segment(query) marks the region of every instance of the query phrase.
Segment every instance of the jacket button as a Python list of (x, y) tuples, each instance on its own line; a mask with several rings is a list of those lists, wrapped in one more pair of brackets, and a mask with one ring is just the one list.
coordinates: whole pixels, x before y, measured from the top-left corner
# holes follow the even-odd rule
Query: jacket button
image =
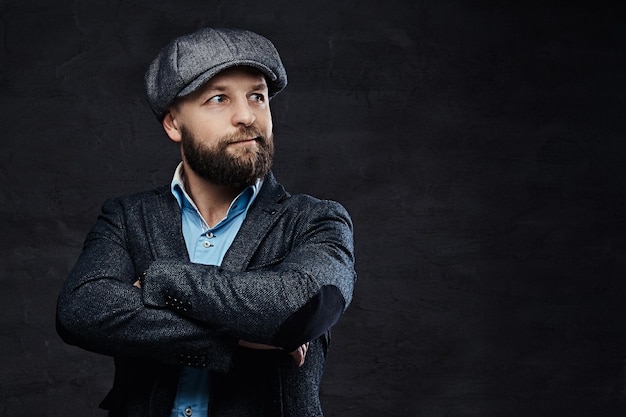
[(191, 407), (187, 407), (184, 411), (185, 416), (192, 416), (193, 412), (192, 408)]

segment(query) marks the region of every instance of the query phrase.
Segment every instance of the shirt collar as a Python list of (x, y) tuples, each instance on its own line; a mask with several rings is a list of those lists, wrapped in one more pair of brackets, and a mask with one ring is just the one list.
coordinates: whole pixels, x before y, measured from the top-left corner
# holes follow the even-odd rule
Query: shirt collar
[[(177, 200), (179, 205), (183, 209), (188, 208), (196, 211), (201, 218), (201, 216), (196, 205), (186, 190), (185, 187), (183, 168), (182, 161), (176, 168), (171, 184), (171, 192)], [(258, 179), (255, 183), (247, 187), (231, 202), (226, 218), (233, 216), (247, 210), (257, 197), (263, 183), (263, 179)]]

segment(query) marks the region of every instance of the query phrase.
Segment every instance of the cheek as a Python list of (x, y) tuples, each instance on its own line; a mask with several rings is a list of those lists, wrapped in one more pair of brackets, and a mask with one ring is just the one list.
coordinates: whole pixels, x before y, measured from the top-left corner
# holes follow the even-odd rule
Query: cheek
[(268, 109), (267, 113), (262, 115), (261, 118), (260, 118), (263, 124), (263, 128), (268, 136), (272, 133), (273, 129), (273, 123), (272, 119), (271, 114)]

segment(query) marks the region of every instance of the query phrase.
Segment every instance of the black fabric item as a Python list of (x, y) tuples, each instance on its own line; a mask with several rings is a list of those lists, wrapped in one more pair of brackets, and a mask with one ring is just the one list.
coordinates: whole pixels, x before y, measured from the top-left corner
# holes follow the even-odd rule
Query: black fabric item
[(330, 285), (322, 286), (318, 294), (310, 299), (306, 304), (288, 318), (283, 324), (277, 333), (272, 344), (282, 347), (288, 352), (292, 352), (305, 342), (313, 340), (323, 334), (331, 327), (338, 322), (344, 310), (344, 299), (340, 291), (336, 286)]

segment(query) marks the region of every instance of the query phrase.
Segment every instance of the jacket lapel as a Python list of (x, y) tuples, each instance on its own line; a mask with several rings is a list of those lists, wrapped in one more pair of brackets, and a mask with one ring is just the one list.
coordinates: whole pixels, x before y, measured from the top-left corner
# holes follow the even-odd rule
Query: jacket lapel
[[(285, 206), (279, 203), (290, 196), (270, 172), (266, 177), (262, 187), (254, 203), (250, 208), (240, 229), (231, 246), (228, 250), (222, 262), (222, 267), (229, 270), (236, 271), (246, 270), (257, 248), (274, 223), (279, 217)], [(161, 187), (155, 193), (153, 203), (142, 205), (144, 223), (149, 246), (154, 259), (165, 258), (189, 259), (187, 250), (182, 232), (182, 223), (180, 207), (168, 187)]]
[(187, 250), (182, 232), (181, 210), (176, 200), (169, 190), (169, 187), (161, 187), (156, 192), (152, 204), (145, 203), (142, 207), (146, 233), (151, 252), (154, 259), (163, 258), (170, 258), (189, 259)]
[(251, 259), (259, 245), (269, 231), (276, 220), (280, 217), (280, 213), (284, 210), (284, 205), (280, 204), (285, 198), (290, 197), (284, 189), (276, 180), (271, 171), (266, 177), (262, 187), (254, 203), (250, 208), (242, 225), (231, 246), (226, 253), (221, 266), (228, 270), (237, 271), (243, 271), (247, 269)]

